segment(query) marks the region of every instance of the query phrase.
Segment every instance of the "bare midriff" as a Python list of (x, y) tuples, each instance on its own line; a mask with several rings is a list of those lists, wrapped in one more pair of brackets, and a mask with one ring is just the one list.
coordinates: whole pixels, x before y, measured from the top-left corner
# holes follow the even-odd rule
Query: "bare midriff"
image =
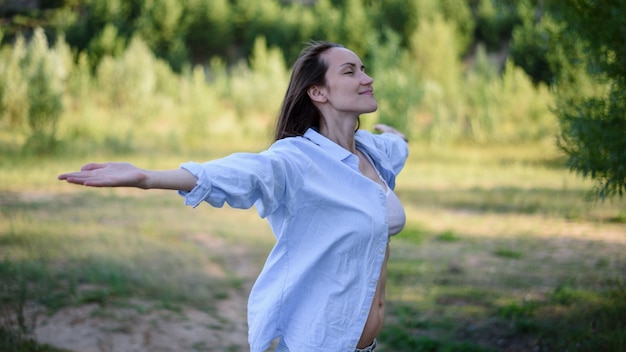
[(371, 345), (382, 329), (385, 311), (385, 296), (386, 274), (387, 263), (389, 255), (389, 245), (388, 243), (385, 256), (376, 290), (366, 323), (363, 331), (357, 346), (357, 348), (361, 349)]

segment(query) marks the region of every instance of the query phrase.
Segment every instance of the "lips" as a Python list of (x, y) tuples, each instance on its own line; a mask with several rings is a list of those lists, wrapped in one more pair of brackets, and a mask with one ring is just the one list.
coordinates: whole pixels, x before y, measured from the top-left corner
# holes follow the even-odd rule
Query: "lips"
[(358, 93), (361, 95), (373, 95), (373, 90), (371, 89)]

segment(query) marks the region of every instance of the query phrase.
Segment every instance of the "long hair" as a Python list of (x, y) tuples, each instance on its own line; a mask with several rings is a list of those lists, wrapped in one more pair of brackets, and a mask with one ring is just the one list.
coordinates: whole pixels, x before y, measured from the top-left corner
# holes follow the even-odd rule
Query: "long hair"
[(328, 64), (322, 57), (323, 53), (332, 48), (344, 46), (335, 43), (320, 41), (309, 42), (309, 45), (303, 49), (293, 67), (289, 84), (277, 120), (275, 132), (275, 141), (283, 138), (303, 135), (307, 129), (320, 126), (321, 113), (313, 103), (307, 93), (307, 90), (314, 85), (318, 85), (322, 86), (326, 84), (325, 75), (328, 68)]

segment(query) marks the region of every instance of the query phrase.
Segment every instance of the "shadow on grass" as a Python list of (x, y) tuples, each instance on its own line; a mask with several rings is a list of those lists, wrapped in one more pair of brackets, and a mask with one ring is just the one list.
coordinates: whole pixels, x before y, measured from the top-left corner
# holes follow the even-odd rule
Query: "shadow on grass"
[(626, 263), (623, 258), (626, 247), (622, 242), (604, 242), (600, 239), (562, 238), (499, 238), (492, 234), (483, 237), (469, 236), (449, 230), (439, 233), (430, 232), (426, 227), (408, 226), (408, 237), (402, 233), (392, 241), (392, 253), (388, 266), (387, 321), (380, 338), (382, 350), (398, 352), (427, 351), (431, 352), (492, 351), (512, 352), (521, 351), (589, 351), (626, 351)]
[[(605, 291), (594, 293), (565, 289), (569, 293), (564, 293), (562, 288), (555, 290), (547, 301), (523, 301), (502, 306), (495, 304), (487, 305), (487, 315), (480, 317), (472, 317), (464, 316), (441, 318), (431, 312), (424, 312), (412, 305), (399, 301), (390, 301), (388, 311), (393, 321), (384, 328), (380, 338), (385, 344), (385, 350), (401, 352), (427, 351), (431, 352), (502, 351), (577, 351), (583, 352), (610, 351), (626, 351), (626, 322), (623, 318), (626, 314), (626, 287), (620, 286)], [(466, 305), (477, 304), (461, 297), (449, 298), (439, 303), (444, 310), (446, 305)]]
[(44, 290), (40, 285), (39, 280), (35, 280), (26, 273), (20, 273), (16, 266), (6, 260), (0, 263), (0, 351), (13, 352), (68, 352), (68, 351), (50, 346), (46, 344), (40, 344), (36, 341), (34, 332), (40, 312), (39, 310), (30, 307), (38, 294)]
[[(602, 202), (584, 201), (590, 192), (582, 190), (559, 190), (548, 188), (538, 188), (498, 187), (491, 188), (479, 187), (474, 187), (467, 189), (460, 189), (452, 188), (444, 190), (405, 188), (397, 190), (404, 204), (411, 204), (417, 207), (439, 207), (458, 211), (477, 212), (486, 212), (506, 214), (516, 213), (521, 214), (537, 214), (555, 216), (571, 219), (583, 218), (590, 208), (594, 206), (603, 206)], [(626, 214), (622, 213), (608, 215), (604, 220), (615, 223), (626, 223)]]

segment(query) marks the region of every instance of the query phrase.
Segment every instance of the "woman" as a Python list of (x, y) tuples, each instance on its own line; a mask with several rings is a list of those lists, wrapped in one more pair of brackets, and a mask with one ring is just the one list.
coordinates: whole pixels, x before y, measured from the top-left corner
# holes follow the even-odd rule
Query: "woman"
[(238, 153), (202, 164), (194, 162), (183, 163), (177, 170), (162, 171), (144, 170), (127, 163), (87, 164), (80, 171), (60, 175), (59, 179), (72, 183), (97, 187), (131, 187), (178, 190), (187, 205), (196, 206), (203, 201), (220, 208), (226, 201), (231, 207), (248, 208), (254, 205), (262, 218), (266, 216), (277, 241), (251, 292), (248, 305), (249, 341), (252, 352), (266, 351), (273, 339), (280, 338), (278, 351), (373, 351), (383, 322), (386, 268), (389, 251), (389, 236), (398, 233), (404, 225), (405, 213), (393, 190), (396, 176), (402, 168), (408, 155), (406, 140), (402, 134), (389, 126), (377, 125), (378, 135), (358, 129), (360, 114), (374, 112), (377, 107), (370, 78), (358, 56), (341, 45), (315, 41), (303, 51), (295, 64), (276, 127), (275, 141), (269, 149), (258, 154)]

